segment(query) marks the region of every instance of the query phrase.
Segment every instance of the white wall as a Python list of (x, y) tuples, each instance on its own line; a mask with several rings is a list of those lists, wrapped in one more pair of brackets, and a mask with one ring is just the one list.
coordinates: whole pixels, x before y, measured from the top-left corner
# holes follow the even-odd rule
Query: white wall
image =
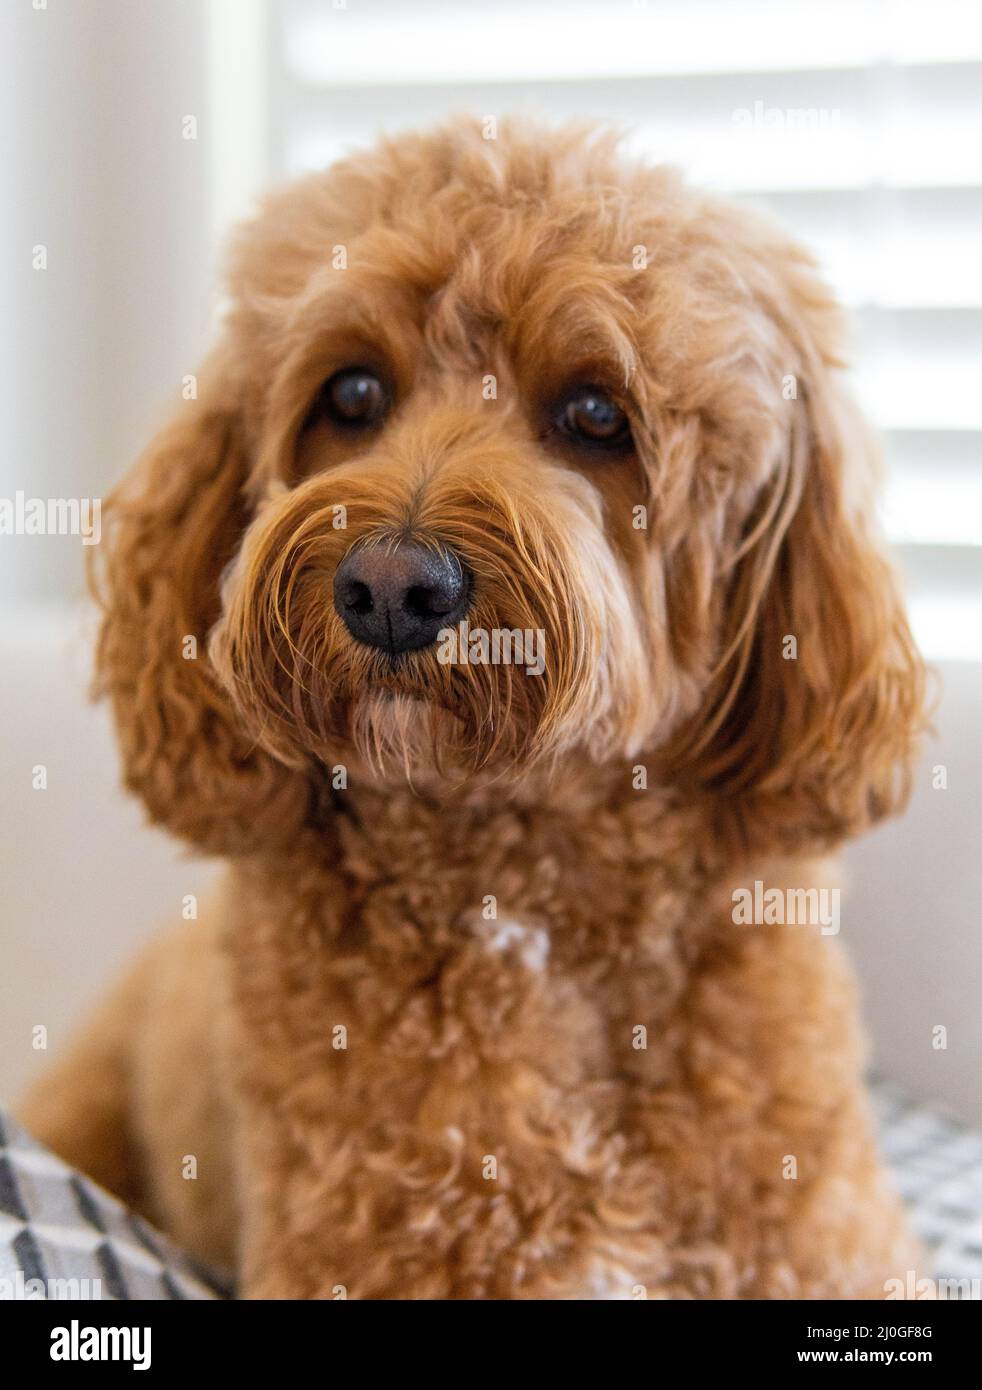
[[(72, 1027), (155, 928), (180, 917), (183, 895), (200, 891), (210, 878), (211, 866), (192, 862), (164, 834), (143, 828), (140, 806), (119, 792), (116, 754), (106, 709), (93, 707), (86, 698), (91, 617), (59, 605), (34, 605), (17, 611), (8, 609), (0, 629), (0, 661), (4, 674), (4, 708), (0, 731), (0, 839), (3, 867), (0, 901), (0, 1105), (11, 1102), (65, 1042)], [(37, 791), (32, 784), (32, 768), (45, 766), (47, 787)], [(48, 1050), (35, 1050), (34, 1028), (46, 1028)]]
[[(209, 110), (207, 34), (201, 0), (51, 0), (46, 9), (34, 10), (29, 0), (8, 0), (0, 8), (0, 189), (4, 190), (0, 220), (0, 440), (0, 496), (100, 496), (122, 474), (186, 372), (194, 370), (208, 331), (212, 274), (209, 214)], [(4, 537), (0, 549), (0, 596), (62, 597), (81, 588), (80, 548), (58, 538)], [(182, 139), (182, 118), (189, 113), (198, 117), (199, 139)], [(32, 247), (47, 246), (48, 269), (32, 269)]]
[[(211, 330), (213, 292), (212, 166), (217, 155), (212, 131), (207, 9), (201, 0), (52, 0), (37, 10), (29, 0), (6, 0), (0, 7), (0, 376), (0, 496), (101, 497), (124, 472), (179, 392), (181, 376), (195, 370)], [(103, 713), (90, 710), (85, 695), (88, 637), (82, 612), (68, 606), (83, 590), (83, 549), (77, 537), (3, 536), (0, 540), (0, 700), (0, 1094), (7, 1100), (44, 1056), (29, 1050), (29, 1029), (38, 1022), (50, 1027), (52, 1046), (139, 936), (172, 907), (174, 891), (194, 876), (179, 868), (176, 847), (139, 830), (140, 811), (115, 790), (115, 756)], [(48, 792), (31, 791), (31, 767), (43, 763), (51, 772)], [(36, 245), (47, 247), (47, 269), (31, 267)], [(189, 114), (198, 118), (198, 140), (183, 139)]]
[[(934, 734), (926, 744), (909, 811), (848, 850), (848, 890), (843, 896), (841, 933), (859, 969), (876, 1068), (891, 1079), (902, 1080), (916, 1095), (982, 1123), (982, 811), (979, 790), (982, 785), (982, 667), (976, 662), (938, 662), (943, 691)], [(937, 1027), (946, 1029), (946, 1048), (936, 1047)]]

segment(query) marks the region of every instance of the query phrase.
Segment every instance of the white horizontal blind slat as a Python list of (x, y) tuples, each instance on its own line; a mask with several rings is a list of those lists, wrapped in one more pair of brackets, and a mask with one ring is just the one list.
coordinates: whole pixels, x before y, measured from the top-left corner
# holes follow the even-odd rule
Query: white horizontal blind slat
[[(917, 64), (982, 58), (982, 15), (957, 0), (931, 0), (928, 24), (919, 0), (823, 0), (820, 7), (790, 0), (622, 0), (600, 6), (593, 0), (497, 0), (494, 5), (463, 4), (448, 0), (409, 5), (395, 0), (327, 5), (314, 0), (294, 0), (287, 8), (285, 58), (296, 80), (330, 86), (382, 85), (412, 81), (421, 86), (463, 82), (564, 80), (850, 67), (863, 68), (886, 62)], [(407, 53), (415, 59), (407, 70)]]

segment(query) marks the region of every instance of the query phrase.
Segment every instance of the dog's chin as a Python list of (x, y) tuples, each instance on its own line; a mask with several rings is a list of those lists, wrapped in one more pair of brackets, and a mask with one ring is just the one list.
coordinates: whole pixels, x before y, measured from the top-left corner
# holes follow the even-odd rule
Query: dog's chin
[(416, 785), (437, 775), (459, 740), (459, 722), (448, 712), (429, 700), (399, 690), (387, 682), (377, 684), (351, 700), (347, 710), (347, 725), (351, 746), (373, 779), (384, 783), (407, 782)]
[(523, 775), (529, 763), (502, 748), (496, 752), (481, 748), (476, 742), (465, 711), (455, 712), (452, 708), (416, 693), (405, 693), (387, 682), (374, 685), (348, 702), (344, 718), (346, 754), (352, 776), (380, 787), (406, 786), (420, 793), (443, 794), (477, 788), (490, 782), (507, 783)]

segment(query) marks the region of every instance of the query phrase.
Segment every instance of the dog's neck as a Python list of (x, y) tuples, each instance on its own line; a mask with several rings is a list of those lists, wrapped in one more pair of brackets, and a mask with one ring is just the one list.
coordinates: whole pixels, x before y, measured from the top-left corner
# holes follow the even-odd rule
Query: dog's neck
[(540, 783), (500, 788), (499, 795), (467, 788), (441, 797), (410, 790), (351, 784), (322, 807), (319, 826), (302, 832), (291, 852), (242, 863), (246, 899), (265, 903), (283, 919), (285, 903), (298, 903), (296, 913), (337, 946), (384, 956), (386, 970), (399, 963), (420, 979), (455, 952), (470, 933), (531, 931), (561, 938), (551, 954), (565, 953), (570, 963), (596, 956), (598, 933), (612, 935), (608, 950), (627, 959), (637, 945), (628, 937), (651, 929), (652, 905), (671, 897), (677, 911), (714, 893), (726, 870), (726, 852), (705, 830), (704, 813), (669, 790), (640, 786), (631, 765), (575, 768)]
[[(399, 802), (412, 814), (413, 808), (428, 807), (449, 817), (482, 818), (499, 812), (582, 818), (598, 811), (603, 807), (642, 800), (649, 796), (646, 766), (625, 760), (599, 765), (584, 757), (559, 764), (532, 765), (518, 774), (491, 769), (457, 775), (394, 774), (382, 781), (365, 772), (353, 771), (350, 783), (332, 800), (334, 813), (344, 814), (346, 806), (354, 810), (378, 804), (379, 799)], [(650, 798), (663, 804), (667, 798), (666, 790), (653, 791)]]
[[(691, 825), (698, 813), (670, 787), (648, 787), (644, 766), (626, 761), (599, 766), (584, 759), (555, 767), (528, 770), (518, 777), (485, 772), (465, 779), (423, 782), (394, 779), (383, 783), (355, 774), (343, 789), (325, 788), (316, 818), (330, 841), (335, 834), (343, 844), (356, 840), (365, 847), (391, 845), (392, 837), (412, 837), (447, 857), (458, 847), (462, 861), (471, 858), (470, 845), (493, 825), (505, 834), (509, 825), (524, 827), (530, 837), (561, 838), (566, 844), (594, 843), (597, 824), (606, 822), (658, 837), (663, 830), (671, 840), (674, 823), (683, 816)], [(627, 868), (631, 836), (621, 838), (620, 850)]]

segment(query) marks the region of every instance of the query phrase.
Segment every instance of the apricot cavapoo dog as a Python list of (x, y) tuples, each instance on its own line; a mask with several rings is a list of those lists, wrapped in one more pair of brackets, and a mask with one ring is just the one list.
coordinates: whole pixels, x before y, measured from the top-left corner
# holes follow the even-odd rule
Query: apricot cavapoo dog
[(922, 675), (891, 569), (870, 529), (875, 450), (840, 386), (841, 316), (804, 252), (752, 215), (691, 191), (673, 171), (629, 163), (604, 134), (506, 125), (494, 139), (459, 121), (432, 134), (400, 137), (274, 194), (234, 243), (226, 324), (197, 389), (110, 501), (96, 584), (104, 610), (97, 677), (114, 710), (127, 782), (157, 823), (228, 865), (215, 900), (150, 948), (24, 1109), (36, 1134), (258, 1298), (877, 1298), (919, 1258), (875, 1151), (855, 990), (829, 918), (811, 909), (836, 889), (827, 852), (902, 805), (922, 718)]

